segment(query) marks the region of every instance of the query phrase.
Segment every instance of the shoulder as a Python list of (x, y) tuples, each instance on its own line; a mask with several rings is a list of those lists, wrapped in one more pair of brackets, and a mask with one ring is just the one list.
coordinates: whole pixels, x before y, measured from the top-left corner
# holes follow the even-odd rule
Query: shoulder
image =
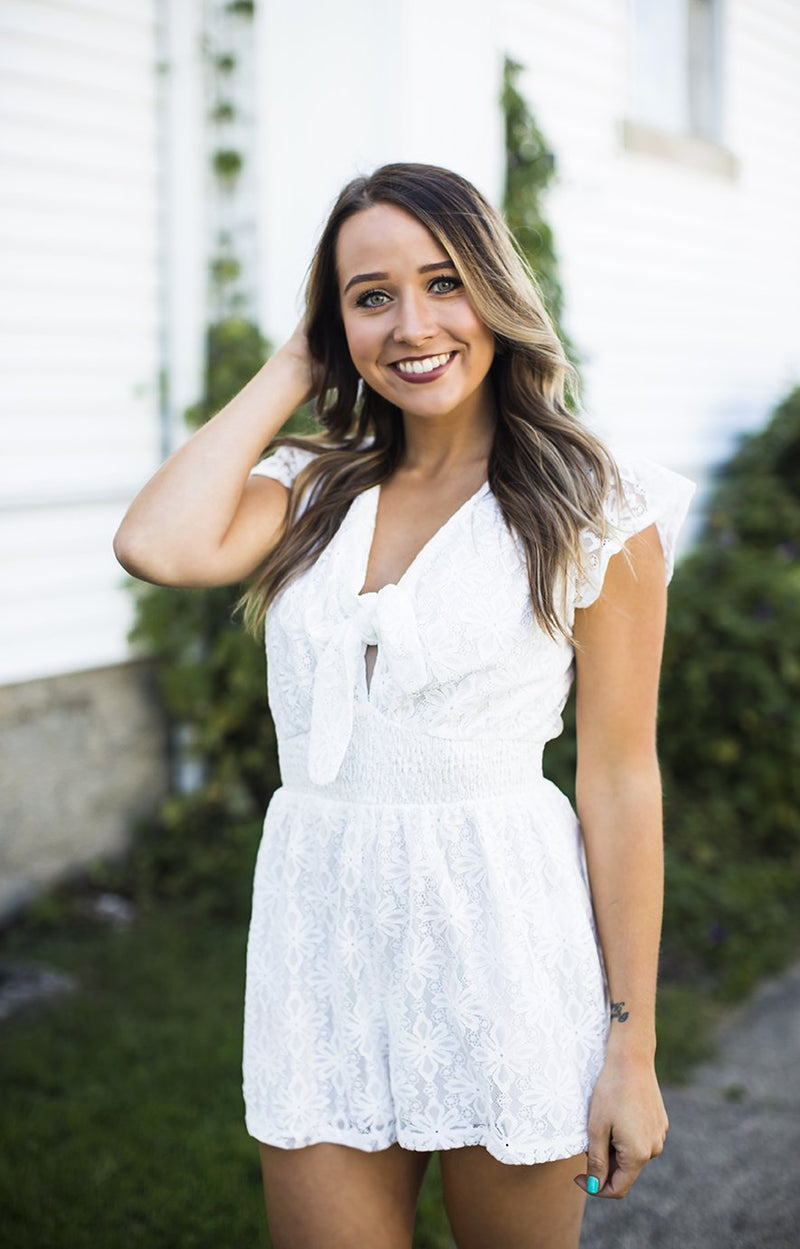
[(254, 467), (251, 471), (251, 476), (264, 476), (272, 478), (289, 488), (301, 470), (315, 458), (318, 453), (317, 449), (286, 444), (281, 444)]
[[(638, 550), (640, 564), (647, 561), (647, 549), (652, 550), (659, 558), (660, 575), (666, 584), (670, 582), (674, 569), (677, 541), (696, 488), (692, 481), (668, 468), (642, 457), (617, 460), (620, 488), (614, 482), (605, 497), (603, 522), (595, 528), (585, 528), (581, 533), (581, 563), (573, 577), (574, 607), (584, 608), (596, 601), (602, 591), (612, 557), (626, 548), (630, 556)], [(643, 539), (633, 542), (641, 534)]]

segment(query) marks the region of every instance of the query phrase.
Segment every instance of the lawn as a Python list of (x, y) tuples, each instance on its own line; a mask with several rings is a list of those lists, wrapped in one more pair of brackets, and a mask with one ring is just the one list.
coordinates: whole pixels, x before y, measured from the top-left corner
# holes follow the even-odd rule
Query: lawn
[[(240, 1074), (245, 925), (205, 919), (175, 903), (146, 910), (124, 931), (81, 915), (78, 898), (44, 904), (31, 920), (8, 927), (0, 938), (0, 959), (40, 964), (66, 972), (77, 980), (76, 991), (0, 1023), (0, 1153), (0, 1242), (23, 1249), (254, 1249), (270, 1245), (264, 1216), (257, 1148), (244, 1129)], [(420, 1204), (415, 1249), (446, 1249), (451, 1243), (441, 1206), (438, 1165), (434, 1156)]]

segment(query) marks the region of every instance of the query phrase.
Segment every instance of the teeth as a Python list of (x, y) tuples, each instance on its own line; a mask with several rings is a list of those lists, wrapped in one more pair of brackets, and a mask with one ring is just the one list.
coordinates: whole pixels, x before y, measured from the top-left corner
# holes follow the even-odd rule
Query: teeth
[(396, 366), (401, 372), (419, 374), (430, 372), (446, 363), (449, 360), (451, 352), (446, 354), (429, 357), (419, 360), (398, 362)]

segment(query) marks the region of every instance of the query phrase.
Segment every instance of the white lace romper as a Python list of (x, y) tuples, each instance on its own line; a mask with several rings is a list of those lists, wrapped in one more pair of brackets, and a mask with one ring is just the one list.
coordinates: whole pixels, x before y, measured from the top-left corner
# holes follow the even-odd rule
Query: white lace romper
[[(609, 1010), (602, 960), (596, 936), (579, 824), (568, 799), (540, 774), (543, 745), (562, 731), (561, 715), (573, 677), (573, 649), (567, 640), (552, 641), (533, 621), (522, 549), (509, 533), (487, 482), (427, 542), (398, 583), (362, 595), (380, 490), (376, 485), (356, 497), (335, 537), (311, 568), (284, 587), (267, 614), (268, 699), (276, 727), (282, 783), (269, 802), (256, 866), (247, 959), (243, 1071), (247, 1131), (258, 1140), (286, 1148), (333, 1141), (373, 1152), (396, 1142), (414, 1151), (481, 1145), (503, 1163), (529, 1164), (576, 1155), (587, 1147), (587, 1106), (604, 1058)], [(695, 487), (687, 479), (648, 461), (622, 467), (626, 498), (607, 500), (619, 537), (602, 545), (586, 533), (586, 568), (569, 580), (570, 615), (598, 597), (608, 561), (628, 536), (656, 522), (671, 576), (676, 537)], [(254, 470), (289, 484), (311, 453), (282, 447)], [(377, 645), (375, 668), (367, 686), (366, 645)]]

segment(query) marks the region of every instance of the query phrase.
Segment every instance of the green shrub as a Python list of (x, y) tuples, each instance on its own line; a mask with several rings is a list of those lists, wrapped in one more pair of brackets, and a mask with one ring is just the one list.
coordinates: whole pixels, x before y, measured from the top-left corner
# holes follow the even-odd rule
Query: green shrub
[[(181, 898), (214, 915), (242, 915), (248, 907), (253, 858), (266, 803), (279, 782), (274, 728), (266, 703), (266, 671), (264, 647), (245, 632), (233, 609), (244, 586), (178, 590), (134, 582), (135, 620), (130, 640), (153, 658), (158, 689), (171, 740), (173, 789), (154, 820), (142, 822), (133, 833), (132, 849), (122, 868), (108, 869), (108, 879), (143, 901), (149, 898)], [(247, 383), (268, 357), (269, 346), (255, 325), (239, 318), (229, 318), (208, 327), (204, 394), (186, 416), (189, 426), (197, 427), (223, 407)], [(311, 429), (314, 421), (302, 411), (285, 423), (284, 430)]]
[(135, 831), (132, 850), (125, 867), (126, 879), (135, 881), (135, 898), (140, 907), (160, 901), (188, 902), (203, 916), (221, 920), (245, 920), (250, 910), (253, 867), (262, 829), (262, 818), (232, 819), (226, 804), (211, 798), (206, 790), (200, 789), (189, 794), (168, 797), (155, 818), (142, 823)]
[(265, 707), (266, 668), (263, 647), (246, 634), (232, 613), (238, 590), (227, 587), (198, 590), (175, 590), (138, 584), (134, 591), (136, 598), (136, 620), (130, 639), (155, 653), (158, 688), (166, 715), (173, 728), (176, 787), (183, 788), (181, 769), (195, 773), (207, 802), (231, 820), (252, 818), (260, 811), (277, 781), (274, 728)]
[[(517, 87), (517, 80), (524, 67), (507, 56), (504, 61), (503, 83), (501, 100), (505, 124), (505, 182), (503, 198), (503, 214), (522, 253), (536, 278), (543, 300), (570, 360), (578, 368), (579, 356), (563, 325), (563, 292), (558, 273), (559, 265), (554, 236), (543, 207), (545, 193), (556, 172), (555, 157), (536, 121), (526, 100)], [(566, 397), (569, 407), (575, 407), (572, 392), (568, 390)]]
[[(679, 563), (671, 587), (660, 699), (659, 738), (665, 798), (666, 888), (661, 978), (672, 984), (685, 983), (730, 998), (741, 996), (763, 975), (782, 967), (800, 938), (800, 666), (800, 391), (796, 389), (780, 404), (763, 430), (746, 438), (713, 480), (705, 521), (692, 551)], [(572, 698), (565, 709), (565, 733), (545, 750), (545, 773), (571, 797), (574, 793), (574, 707)]]
[(665, 789), (667, 882), (664, 951), (665, 966), (677, 974), (702, 971), (724, 995), (741, 995), (761, 975), (779, 966), (795, 946), (800, 932), (796, 901), (800, 878), (800, 602), (800, 388), (781, 402), (764, 430), (745, 438), (714, 481), (704, 526), (693, 552), (679, 565), (671, 591), (660, 709), (661, 755)]

